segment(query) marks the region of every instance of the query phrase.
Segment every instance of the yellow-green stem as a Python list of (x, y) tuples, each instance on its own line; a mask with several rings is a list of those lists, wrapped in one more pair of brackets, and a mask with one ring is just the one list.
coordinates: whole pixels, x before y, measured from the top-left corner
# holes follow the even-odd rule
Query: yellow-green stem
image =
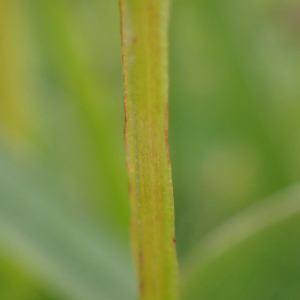
[(167, 36), (169, 9), (169, 0), (120, 0), (123, 59), (125, 118), (125, 136), (127, 155), (127, 165), (129, 176), (129, 187), (131, 207), (131, 235), (134, 260), (139, 282), (139, 298), (143, 300), (166, 300), (177, 299), (178, 268), (176, 254), (174, 224), (174, 207), (168, 144), (168, 47)]

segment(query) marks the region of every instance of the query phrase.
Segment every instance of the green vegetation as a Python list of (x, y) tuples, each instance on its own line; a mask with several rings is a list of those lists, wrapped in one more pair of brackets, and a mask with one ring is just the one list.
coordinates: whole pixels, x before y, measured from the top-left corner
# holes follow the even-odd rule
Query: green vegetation
[[(170, 80), (169, 105), (169, 139), (174, 189), (176, 241), (180, 273), (179, 298), (186, 300), (298, 300), (300, 296), (299, 236), (300, 220), (300, 155), (300, 84), (300, 7), (296, 1), (174, 0), (171, 6), (169, 33), (169, 76)], [(130, 246), (128, 180), (125, 162), (123, 92), (119, 2), (115, 1), (81, 0), (0, 0), (0, 300), (94, 300), (137, 299), (138, 281), (135, 277)], [(148, 28), (146, 19), (136, 12), (132, 29), (143, 39), (131, 40), (133, 49), (142, 61), (146, 60), (145, 48), (154, 63), (147, 62), (148, 68), (154, 68), (157, 62), (167, 63), (154, 44), (166, 51), (166, 38), (150, 38), (158, 29), (158, 22)], [(162, 294), (173, 290), (176, 280), (176, 263), (173, 255), (164, 260), (160, 259), (159, 274)], [(170, 220), (165, 229), (151, 228), (151, 234), (158, 233), (157, 242), (166, 254), (172, 246), (173, 228)], [(141, 86), (138, 94), (144, 93), (143, 80), (148, 76), (146, 70), (133, 61), (133, 68), (127, 70)], [(148, 178), (155, 178), (155, 185), (169, 179), (168, 166), (164, 160), (162, 181), (151, 173), (140, 174), (140, 184), (146, 187)], [(143, 146), (152, 138), (150, 126), (142, 133), (138, 122), (136, 139)], [(162, 82), (166, 82), (166, 73), (159, 71), (153, 78), (153, 91), (158, 91)], [(146, 116), (157, 125), (166, 121), (161, 114)], [(146, 247), (147, 252), (153, 246), (147, 237), (144, 244), (135, 243), (135, 247)], [(156, 145), (161, 152), (164, 132), (159, 131)], [(151, 153), (147, 153), (144, 162), (153, 164)], [(147, 223), (155, 208), (142, 216)], [(167, 1), (152, 1), (157, 7), (167, 5)], [(171, 207), (172, 195), (160, 199), (168, 200), (167, 212)], [(134, 1), (138, 8), (149, 1)], [(145, 272), (140, 278), (153, 277), (153, 273)], [(161, 16), (163, 30), (166, 25), (166, 16)], [(133, 170), (129, 177), (131, 181), (137, 178)], [(150, 36), (142, 36), (146, 26)], [(144, 15), (154, 13), (145, 8)]]
[(120, 0), (121, 14), (121, 25), (123, 56), (124, 82), (125, 128), (125, 141), (127, 153), (127, 165), (129, 176), (129, 191), (131, 203), (131, 237), (136, 271), (138, 275), (139, 287), (139, 299), (146, 299), (169, 300), (177, 299), (178, 281), (178, 268), (175, 245), (173, 192), (168, 141), (168, 61), (168, 43), (167, 38), (169, 15), (169, 0), (146, 1), (134, 0)]

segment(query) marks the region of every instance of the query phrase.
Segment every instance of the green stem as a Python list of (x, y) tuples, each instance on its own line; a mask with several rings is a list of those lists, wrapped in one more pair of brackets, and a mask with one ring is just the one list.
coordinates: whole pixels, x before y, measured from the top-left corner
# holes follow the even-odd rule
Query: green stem
[(125, 135), (127, 155), (127, 165), (129, 176), (129, 187), (131, 206), (131, 234), (134, 259), (139, 281), (139, 294), (141, 300), (160, 300), (177, 299), (178, 264), (177, 264), (174, 231), (174, 207), (168, 144), (168, 58), (168, 45), (167, 38), (169, 7), (169, 0), (120, 0), (123, 60), (124, 87), (125, 91), (124, 100), (126, 121), (125, 126)]

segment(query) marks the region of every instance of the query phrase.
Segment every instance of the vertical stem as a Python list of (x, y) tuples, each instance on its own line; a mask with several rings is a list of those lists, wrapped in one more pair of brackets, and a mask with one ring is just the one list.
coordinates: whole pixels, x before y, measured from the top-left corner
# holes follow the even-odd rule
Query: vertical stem
[(134, 259), (139, 282), (139, 294), (141, 300), (160, 300), (177, 299), (178, 268), (176, 254), (174, 230), (174, 206), (168, 143), (168, 45), (167, 38), (169, 7), (169, 0), (120, 0), (123, 59), (125, 122), (125, 136), (127, 155), (127, 165), (129, 176), (129, 188), (131, 207), (131, 234)]

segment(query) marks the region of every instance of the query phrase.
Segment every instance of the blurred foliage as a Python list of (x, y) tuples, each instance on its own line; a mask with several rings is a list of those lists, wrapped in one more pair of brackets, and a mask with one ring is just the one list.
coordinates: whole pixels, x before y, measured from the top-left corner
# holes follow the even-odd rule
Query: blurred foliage
[[(128, 238), (129, 216), (123, 135), (123, 117), (121, 56), (118, 1), (76, 0), (0, 0), (0, 300), (27, 299), (46, 300), (79, 299), (134, 299), (135, 287)], [(300, 192), (295, 188), (291, 209), (295, 211), (282, 217), (279, 210), (275, 210), (273, 222), (258, 223), (257, 215), (268, 216), (277, 198), (264, 199), (300, 180), (300, 6), (296, 0), (240, 0), (173, 0), (170, 34), (170, 146), (175, 195), (177, 247), (182, 268), (183, 292), (185, 299), (274, 299), (295, 300), (300, 298), (299, 229), (299, 213), (296, 203), (300, 202)], [(234, 240), (237, 227), (244, 238), (226, 248), (206, 264), (201, 263), (202, 245), (216, 232), (222, 237), (224, 226), (229, 229), (224, 238), (213, 240), (211, 252), (223, 247), (224, 239)], [(282, 210), (290, 205), (288, 192), (281, 192)], [(247, 214), (248, 222), (235, 222)], [(196, 261), (191, 267), (185, 262)]]

